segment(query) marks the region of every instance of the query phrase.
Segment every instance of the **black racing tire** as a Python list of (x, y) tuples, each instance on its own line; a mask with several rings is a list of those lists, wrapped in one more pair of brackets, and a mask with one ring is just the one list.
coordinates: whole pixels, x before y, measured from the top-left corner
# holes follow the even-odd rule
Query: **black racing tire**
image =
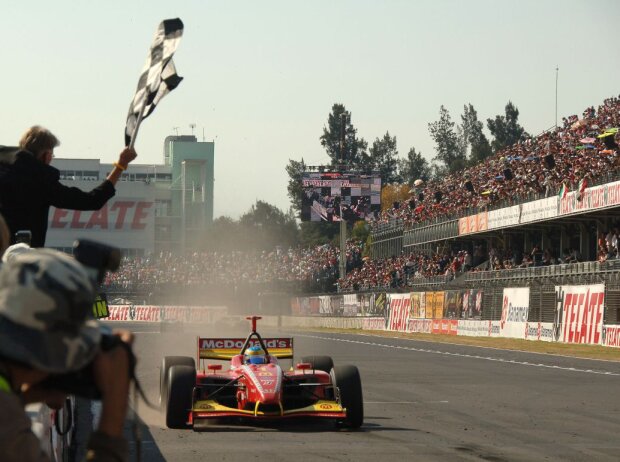
[(329, 373), (333, 369), (334, 365), (333, 359), (329, 356), (306, 356), (301, 359), (301, 363), (310, 363), (313, 369), (323, 371)]
[(168, 395), (168, 374), (171, 367), (177, 365), (192, 366), (195, 370), (195, 362), (193, 358), (185, 356), (167, 356), (162, 359), (160, 374), (160, 406), (163, 411), (165, 411)]
[(168, 373), (168, 392), (166, 411), (166, 424), (168, 428), (175, 429), (182, 429), (187, 428), (187, 424), (189, 412), (193, 405), (193, 390), (196, 384), (196, 368), (184, 365), (176, 365), (171, 367)]
[(344, 365), (333, 369), (331, 373), (333, 383), (338, 390), (337, 397), (338, 395), (340, 403), (346, 410), (347, 416), (345, 420), (339, 423), (343, 426), (354, 429), (361, 427), (364, 417), (362, 388), (360, 375), (357, 367), (350, 365)]

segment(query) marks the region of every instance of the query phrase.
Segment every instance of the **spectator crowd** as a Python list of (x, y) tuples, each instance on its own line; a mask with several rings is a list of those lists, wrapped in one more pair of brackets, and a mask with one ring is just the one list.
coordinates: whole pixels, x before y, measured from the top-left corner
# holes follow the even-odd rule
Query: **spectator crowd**
[[(313, 248), (283, 249), (277, 248), (270, 252), (197, 252), (186, 255), (163, 252), (145, 257), (126, 258), (117, 273), (108, 273), (103, 289), (130, 290), (139, 287), (169, 284), (188, 286), (211, 284), (252, 284), (286, 282), (314, 282), (335, 280), (339, 273), (339, 247), (331, 244), (325, 244)], [(362, 263), (362, 244), (356, 241), (348, 241), (346, 250), (348, 271)]]
[[(457, 214), (467, 209), (482, 208), (508, 202), (517, 203), (535, 197), (556, 194), (564, 183), (569, 190), (575, 190), (583, 179), (591, 184), (617, 168), (620, 163), (616, 132), (620, 124), (620, 97), (607, 98), (597, 109), (590, 107), (583, 112), (581, 120), (575, 115), (563, 119), (561, 125), (536, 137), (524, 139), (496, 153), (479, 164), (454, 174), (426, 182), (412, 188), (409, 200), (384, 210), (379, 219), (374, 222), (375, 229), (382, 224), (399, 221), (407, 227), (438, 217)], [(598, 137), (609, 131), (613, 132), (610, 136)]]

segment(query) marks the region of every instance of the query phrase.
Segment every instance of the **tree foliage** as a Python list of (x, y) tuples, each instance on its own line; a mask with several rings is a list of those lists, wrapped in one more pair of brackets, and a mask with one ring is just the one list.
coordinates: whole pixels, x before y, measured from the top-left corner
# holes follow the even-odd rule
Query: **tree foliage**
[(248, 212), (241, 216), (239, 223), (242, 227), (244, 231), (244, 239), (252, 248), (266, 250), (273, 249), (276, 245), (280, 245), (284, 247), (295, 246), (298, 238), (297, 233), (297, 226), (292, 209), (286, 214), (276, 207), (263, 201), (258, 200), (251, 208)]
[(514, 144), (524, 137), (530, 136), (518, 122), (519, 110), (510, 100), (505, 107), (505, 115), (498, 115), (493, 119), (487, 119), (487, 126), (489, 130), (494, 138), (491, 144), (493, 152), (497, 152), (504, 148)]
[(403, 182), (412, 185), (415, 180), (420, 179), (425, 181), (431, 178), (431, 169), (427, 160), (412, 146), (407, 154), (406, 159), (398, 159), (398, 170)]
[(388, 184), (398, 181), (402, 181), (398, 173), (397, 165), (398, 150), (396, 137), (391, 137), (388, 131), (382, 138), (376, 138), (370, 149), (370, 163), (372, 169), (380, 172), (382, 184)]
[(469, 152), (469, 165), (475, 165), (481, 162), (492, 154), (491, 146), (486, 136), (483, 131), (483, 123), (478, 120), (477, 112), (471, 103), (464, 106), (464, 111), (461, 117), (462, 123), (461, 125), (464, 139), (467, 144)]
[[(331, 167), (334, 168), (341, 164), (341, 157), (349, 167), (364, 169), (369, 169), (369, 157), (367, 151), (367, 142), (362, 138), (357, 138), (357, 129), (351, 124), (351, 114), (346, 109), (344, 105), (336, 103), (332, 107), (332, 112), (329, 114), (327, 126), (324, 126), (322, 135), (320, 139), (321, 144), (325, 149), (331, 160)], [(343, 126), (344, 127), (345, 141), (344, 146), (342, 149), (341, 137)]]
[(428, 124), (429, 132), (435, 144), (436, 157), (432, 159), (438, 163), (437, 173), (443, 172), (442, 166), (449, 173), (455, 173), (464, 167), (466, 162), (466, 154), (463, 148), (463, 144), (460, 140), (455, 130), (455, 124), (451, 118), (448, 110), (442, 105), (439, 112), (440, 116), (439, 120)]
[(302, 185), (302, 174), (308, 169), (302, 157), (301, 161), (297, 161), (290, 159), (288, 165), (284, 168), (289, 176), (287, 188), (287, 193), (291, 202), (291, 206), (298, 217), (301, 215), (302, 195), (303, 190)]

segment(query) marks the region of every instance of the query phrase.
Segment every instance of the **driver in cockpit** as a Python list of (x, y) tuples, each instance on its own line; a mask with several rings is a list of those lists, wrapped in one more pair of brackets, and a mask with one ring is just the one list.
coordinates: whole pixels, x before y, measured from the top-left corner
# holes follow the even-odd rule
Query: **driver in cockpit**
[(265, 353), (261, 346), (258, 345), (247, 348), (245, 353), (244, 360), (245, 364), (267, 364), (267, 359)]

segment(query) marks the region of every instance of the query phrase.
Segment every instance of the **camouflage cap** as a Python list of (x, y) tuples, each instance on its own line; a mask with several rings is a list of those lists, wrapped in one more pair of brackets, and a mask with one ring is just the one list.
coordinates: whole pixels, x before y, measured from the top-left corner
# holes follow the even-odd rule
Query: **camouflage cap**
[(70, 256), (50, 249), (36, 249), (13, 257), (0, 268), (0, 355), (47, 372), (58, 373), (80, 369), (92, 359), (98, 350), (101, 336), (99, 324), (92, 317), (92, 306), (95, 296), (93, 285), (82, 265)]

